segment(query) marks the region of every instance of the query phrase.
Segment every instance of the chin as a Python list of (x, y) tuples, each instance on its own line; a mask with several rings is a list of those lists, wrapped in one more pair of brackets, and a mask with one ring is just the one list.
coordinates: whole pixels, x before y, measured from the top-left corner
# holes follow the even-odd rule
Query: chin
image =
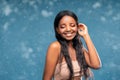
[(69, 37), (71, 38), (64, 38), (68, 41), (71, 41), (75, 38), (73, 37)]

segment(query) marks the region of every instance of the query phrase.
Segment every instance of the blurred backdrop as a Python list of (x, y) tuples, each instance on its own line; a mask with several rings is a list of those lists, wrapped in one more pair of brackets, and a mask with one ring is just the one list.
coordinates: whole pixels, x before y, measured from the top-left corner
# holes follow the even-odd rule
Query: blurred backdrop
[(97, 49), (101, 59), (102, 63), (102, 68), (98, 70), (93, 70), (94, 74), (95, 80), (119, 80), (120, 78), (120, 0), (0, 0), (0, 80), (42, 80), (43, 71), (44, 67), (46, 51), (48, 47), (48, 46), (52, 41), (56, 40), (54, 35), (53, 22), (56, 15), (59, 11), (66, 9), (75, 12), (79, 19), (79, 22), (85, 23), (88, 27), (89, 33), (93, 41), (93, 42)]

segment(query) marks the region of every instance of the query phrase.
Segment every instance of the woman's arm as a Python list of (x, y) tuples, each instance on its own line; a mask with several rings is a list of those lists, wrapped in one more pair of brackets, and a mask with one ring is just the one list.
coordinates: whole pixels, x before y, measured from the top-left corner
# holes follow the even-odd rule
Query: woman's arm
[(46, 56), (45, 69), (44, 68), (43, 80), (52, 80), (52, 78), (54, 74), (54, 72), (58, 59), (60, 49), (58, 44), (59, 43), (55, 42), (51, 44), (48, 49)]
[(84, 49), (84, 53), (85, 57), (87, 63), (91, 68), (98, 69), (101, 67), (101, 63), (97, 50), (96, 50), (92, 41), (93, 40), (91, 40), (89, 35), (87, 35), (84, 37), (85, 43), (86, 41), (87, 49), (89, 50)]
[(87, 64), (92, 68), (97, 69), (101, 67), (101, 62), (98, 54), (96, 49), (95, 48), (93, 43), (88, 33), (87, 28), (84, 24), (79, 24), (79, 28), (83, 26), (84, 27), (80, 29), (82, 29), (82, 31), (78, 31), (79, 33), (83, 38), (84, 39), (87, 46), (87, 49), (89, 50), (84, 49), (84, 53)]

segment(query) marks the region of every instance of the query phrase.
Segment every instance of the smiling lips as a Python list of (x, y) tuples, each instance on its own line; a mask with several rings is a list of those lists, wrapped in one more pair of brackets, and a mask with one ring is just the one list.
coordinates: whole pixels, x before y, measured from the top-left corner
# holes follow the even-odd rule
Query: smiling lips
[(65, 37), (69, 37), (73, 36), (73, 33), (75, 32), (67, 32), (63, 34), (67, 36)]

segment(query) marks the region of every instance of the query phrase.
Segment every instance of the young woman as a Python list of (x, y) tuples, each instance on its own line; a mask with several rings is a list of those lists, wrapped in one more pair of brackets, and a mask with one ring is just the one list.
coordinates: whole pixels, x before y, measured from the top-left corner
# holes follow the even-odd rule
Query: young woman
[[(46, 56), (46, 60), (44, 72), (43, 76), (43, 80), (53, 80), (51, 79), (58, 80), (82, 80), (82, 76), (84, 76), (86, 80), (91, 76), (91, 73), (90, 68), (97, 69), (99, 69), (101, 66), (101, 62), (97, 52), (91, 39), (88, 32), (86, 24), (78, 23), (78, 19), (76, 15), (72, 12), (67, 10), (65, 10), (60, 12), (56, 15), (54, 22), (54, 26), (55, 34), (57, 41), (53, 42), (49, 45), (48, 50)], [(81, 36), (83, 38), (86, 44), (87, 48), (85, 48), (82, 44), (81, 39), (80, 41)]]

